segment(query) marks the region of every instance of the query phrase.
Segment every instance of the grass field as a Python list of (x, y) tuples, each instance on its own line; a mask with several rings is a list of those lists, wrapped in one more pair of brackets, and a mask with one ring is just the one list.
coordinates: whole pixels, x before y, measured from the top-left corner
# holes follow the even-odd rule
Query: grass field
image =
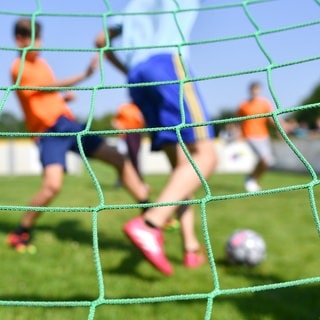
[[(215, 201), (209, 202), (206, 209), (209, 234), (217, 268), (220, 290), (285, 282), (319, 276), (319, 257), (320, 241), (310, 207), (307, 189), (300, 190)], [(60, 307), (18, 306), (4, 306), (5, 301), (94, 301), (100, 296), (92, 246), (92, 218), (89, 212), (72, 212), (46, 213), (39, 221), (34, 239), (38, 252), (34, 255), (16, 253), (5, 245), (6, 234), (18, 223), (21, 212), (2, 210), (0, 240), (2, 244), (0, 270), (1, 283), (0, 288), (0, 319), (11, 320), (86, 320), (90, 312), (88, 306)], [(175, 275), (168, 278), (153, 269), (123, 235), (122, 226), (129, 218), (139, 213), (138, 209), (122, 210), (102, 210), (98, 217), (99, 248), (103, 274), (104, 294), (106, 299), (153, 297), (194, 293), (198, 294), (211, 292), (215, 287), (209, 263), (197, 270), (187, 270), (181, 265), (182, 253), (179, 232), (166, 232), (166, 251), (175, 268)], [(213, 302), (212, 319), (250, 319), (278, 320), (287, 319), (320, 319), (320, 290), (319, 281), (308, 285), (244, 294), (220, 295)], [(96, 310), (94, 320), (133, 319), (182, 319), (191, 320), (204, 319), (206, 311), (206, 298), (187, 301), (157, 303), (101, 305)], [(250, 228), (259, 232), (267, 242), (268, 254), (266, 261), (254, 268), (232, 266), (225, 261), (224, 248), (227, 237), (237, 228)], [(98, 195), (88, 175), (84, 173), (79, 176), (66, 176), (64, 189), (52, 205), (56, 207), (89, 207), (98, 205)], [(40, 177), (2, 177), (1, 205), (24, 205), (40, 183)], [(94, 164), (94, 169), (103, 188), (106, 204), (126, 204), (134, 202), (123, 189), (115, 189), (113, 185), (115, 178), (114, 172)], [(219, 196), (242, 193), (242, 175), (215, 175), (209, 182), (213, 194)], [(263, 179), (264, 190), (307, 183), (311, 178), (307, 175), (290, 174), (270, 172)], [(165, 176), (147, 176), (146, 180), (153, 188), (152, 200), (166, 181)], [(197, 214), (197, 232), (201, 235), (201, 220)], [(315, 187), (316, 199), (320, 196), (319, 187)], [(204, 195), (202, 190), (196, 196)], [(201, 208), (195, 207), (199, 214)]]

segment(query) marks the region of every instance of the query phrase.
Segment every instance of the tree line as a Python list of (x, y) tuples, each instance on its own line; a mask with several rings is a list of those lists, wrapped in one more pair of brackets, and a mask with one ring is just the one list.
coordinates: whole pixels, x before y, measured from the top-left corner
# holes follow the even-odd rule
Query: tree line
[[(22, 119), (12, 113), (5, 111), (7, 112), (4, 112), (0, 113), (0, 132), (27, 132), (27, 131), (24, 119)], [(111, 130), (113, 129), (112, 124), (112, 118), (115, 116), (112, 114), (106, 114), (98, 118), (93, 118), (91, 129), (97, 131), (107, 130)]]
[(304, 123), (308, 125), (309, 129), (319, 129), (318, 124), (318, 122), (320, 118), (320, 82), (314, 89), (309, 97), (304, 100), (301, 105), (304, 106), (310, 105), (315, 105), (314, 107), (297, 111), (295, 114), (295, 119), (300, 123)]

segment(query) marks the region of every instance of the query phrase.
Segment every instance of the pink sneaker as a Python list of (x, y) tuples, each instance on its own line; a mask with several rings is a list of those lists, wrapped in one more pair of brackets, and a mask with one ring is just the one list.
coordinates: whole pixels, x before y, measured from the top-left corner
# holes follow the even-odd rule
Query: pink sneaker
[(124, 227), (124, 231), (129, 238), (136, 247), (142, 252), (149, 262), (165, 275), (169, 275), (173, 274), (173, 269), (170, 263), (166, 257), (164, 253), (163, 246), (164, 241), (162, 232), (160, 229), (152, 228), (146, 225), (142, 217), (138, 215), (138, 217), (132, 219), (127, 222)]
[(206, 257), (202, 250), (198, 250), (200, 251), (192, 252), (186, 252), (184, 258), (184, 263), (185, 267), (190, 268), (195, 268), (199, 267), (205, 263), (206, 261)]

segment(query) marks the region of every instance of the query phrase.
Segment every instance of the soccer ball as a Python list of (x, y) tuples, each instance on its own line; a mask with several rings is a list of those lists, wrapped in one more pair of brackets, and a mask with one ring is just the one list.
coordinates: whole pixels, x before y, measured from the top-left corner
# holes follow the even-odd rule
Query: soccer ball
[(256, 232), (252, 230), (246, 229), (238, 230), (231, 234), (227, 241), (226, 248), (226, 253), (228, 258), (230, 262), (237, 264), (252, 266), (258, 265), (265, 259), (266, 255), (266, 245), (264, 239)]

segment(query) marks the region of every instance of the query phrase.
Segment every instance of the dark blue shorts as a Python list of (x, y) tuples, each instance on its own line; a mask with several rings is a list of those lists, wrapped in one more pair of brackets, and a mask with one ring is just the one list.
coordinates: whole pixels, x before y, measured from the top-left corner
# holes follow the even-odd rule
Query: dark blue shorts
[[(172, 127), (172, 130), (168, 129), (164, 130), (151, 132), (152, 144), (152, 150), (160, 150), (164, 145), (178, 142), (178, 138), (176, 133), (174, 127), (181, 124), (203, 123), (210, 120), (204, 104), (200, 97), (198, 90), (194, 82), (186, 82), (183, 87), (183, 92), (180, 88), (180, 84), (168, 84), (140, 86), (130, 88), (130, 94), (133, 100), (141, 110), (144, 116), (148, 128), (155, 128)], [(160, 54), (154, 56), (132, 68), (129, 73), (128, 82), (133, 84), (179, 80), (185, 77), (184, 70), (179, 58), (170, 54)], [(198, 140), (214, 137), (213, 125), (207, 125), (205, 126), (198, 126), (181, 129), (182, 140), (186, 143), (192, 143)]]
[[(70, 136), (44, 136), (40, 137), (38, 141), (38, 145), (40, 153), (40, 160), (43, 167), (52, 164), (61, 164), (66, 171), (66, 155), (67, 151), (71, 151), (79, 153), (79, 150), (77, 142), (77, 137), (74, 135)], [(52, 132), (53, 133), (57, 132), (62, 133), (64, 132), (69, 133), (79, 132), (83, 131), (85, 127), (84, 125), (71, 120), (64, 117), (60, 117), (54, 126), (47, 130), (48, 133)], [(99, 136), (91, 135), (86, 135), (81, 138), (81, 142), (84, 152), (86, 156), (90, 157), (99, 146), (103, 143), (103, 139)]]

